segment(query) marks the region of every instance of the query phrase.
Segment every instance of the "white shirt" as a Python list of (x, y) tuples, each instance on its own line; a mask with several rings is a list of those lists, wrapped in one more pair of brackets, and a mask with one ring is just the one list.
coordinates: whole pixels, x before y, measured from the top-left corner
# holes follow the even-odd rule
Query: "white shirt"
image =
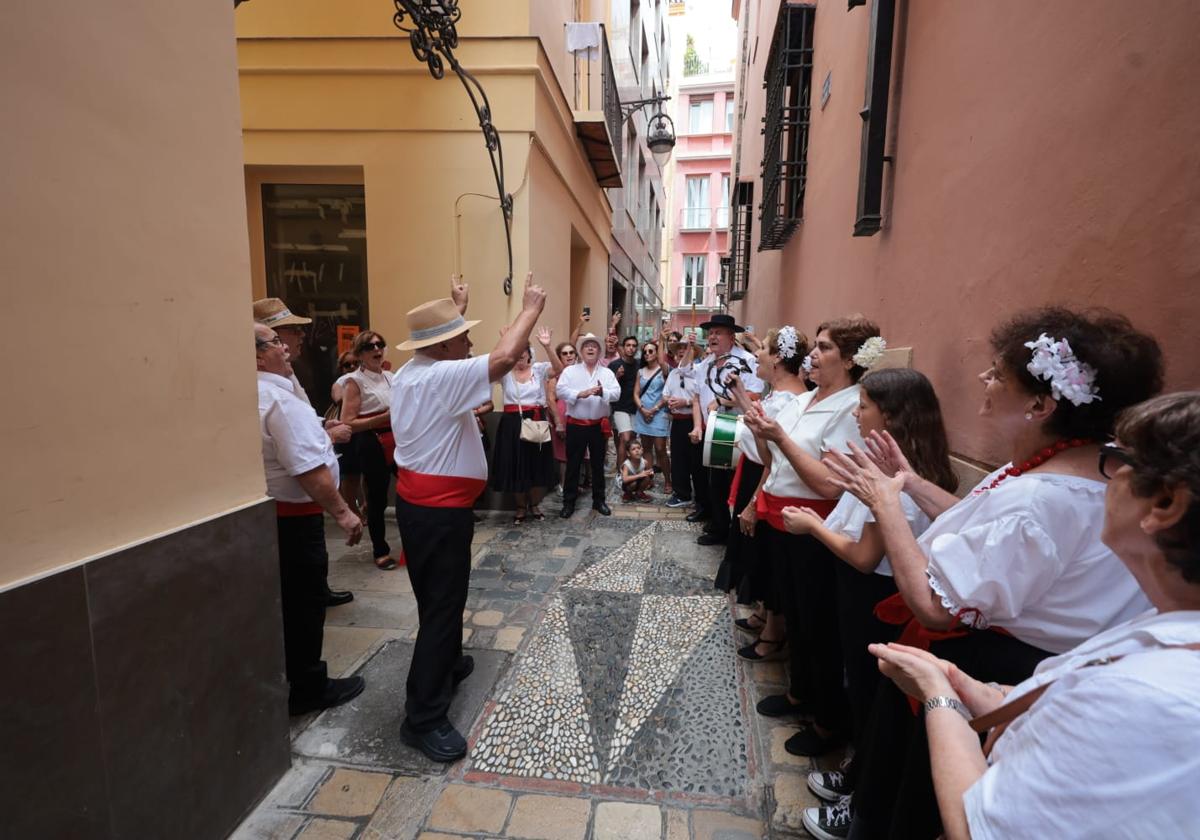
[(392, 380), (391, 423), (396, 445), (394, 458), (398, 467), (422, 474), (471, 478), (486, 480), (488, 473), (486, 457), (473, 410), (492, 398), (487, 355), (460, 360), (436, 361), (418, 352), (412, 359), (397, 371)]
[[(844, 535), (857, 542), (861, 541), (865, 525), (876, 521), (869, 508), (851, 493), (843, 493), (835, 507), (824, 521), (825, 526), (831, 530)], [(918, 537), (931, 525), (931, 520), (917, 505), (907, 493), (901, 492), (900, 499), (902, 510), (914, 537)], [(886, 554), (873, 572), (890, 577), (894, 574)]]
[[(709, 386), (708, 373), (717, 356), (710, 354), (695, 364), (694, 393), (699, 397), (701, 412), (706, 415), (709, 404), (717, 397)], [(748, 392), (761, 393), (764, 389), (764, 384), (757, 376), (757, 364), (755, 356), (735, 344), (730, 354), (747, 363), (751, 372), (740, 375), (740, 380)], [(741, 413), (736, 407), (720, 407), (721, 413)]]
[(312, 406), (305, 390), (294, 373), (290, 377), (294, 390), (294, 395), (308, 405)]
[(511, 371), (502, 378), (501, 386), (503, 403), (507, 405), (519, 405), (523, 407), (540, 406), (545, 407), (546, 403), (545, 388), (545, 383), (551, 367), (550, 362), (538, 362), (531, 365), (532, 375), (528, 382), (518, 382)]
[[(815, 458), (820, 458), (822, 451), (849, 451), (848, 442), (852, 441), (861, 447), (865, 446), (852, 413), (858, 403), (860, 386), (852, 385), (825, 397), (813, 406), (812, 401), (817, 390), (801, 393), (781, 408), (775, 418), (789, 438), (806, 453)], [(770, 474), (762, 490), (777, 497), (820, 499), (821, 495), (807, 486), (800, 478), (775, 443), (769, 443), (772, 459)]]
[[(565, 368), (558, 378), (555, 395), (566, 403), (568, 417), (586, 420), (597, 420), (609, 416), (609, 403), (616, 401), (620, 395), (620, 387), (613, 372), (599, 363), (591, 371), (583, 361)], [(598, 383), (603, 389), (603, 395), (578, 399), (579, 392), (589, 389)]]
[[(1200, 836), (1200, 665), (1200, 651), (1160, 649), (1200, 642), (1200, 611), (1179, 611), (1162, 614), (1155, 610), (1103, 633), (1063, 655), (1041, 661), (1033, 676), (1013, 689), (1010, 699), (1048, 682), (1054, 682), (1029, 710), (1015, 719), (996, 742), (986, 773), (964, 793), (964, 806), (972, 837), (981, 840), (1008, 838), (1192, 838)], [(1085, 662), (1112, 654), (1126, 657), (1108, 665), (1081, 667)]]
[(322, 466), (330, 469), (335, 487), (340, 480), (338, 460), (321, 420), (306, 401), (301, 400), (291, 379), (259, 370), (257, 378), (262, 451), (268, 496), (278, 501), (293, 502), (313, 501), (294, 477)]
[[(800, 396), (798, 392), (772, 391), (760, 401), (760, 409), (767, 418), (774, 419), (783, 408), (793, 400)], [(759, 454), (757, 443), (753, 433), (745, 425), (744, 420), (738, 418), (736, 430), (736, 444), (741, 452), (757, 464), (762, 464)]]
[(360, 401), (359, 414), (364, 415), (376, 414), (390, 410), (392, 382), (389, 373), (382, 371), (376, 374), (361, 367), (347, 375), (349, 379), (353, 379), (358, 387), (360, 394)]
[(1098, 633), (1137, 616), (1150, 604), (1120, 560), (1099, 540), (1104, 518), (1105, 483), (1084, 478), (1052, 473), (1030, 473), (1005, 479), (993, 489), (981, 492), (1005, 467), (984, 478), (973, 493), (940, 515), (918, 541), (927, 559), (930, 585), (948, 611), (959, 615), (965, 624), (978, 628), (1001, 626), (1019, 640), (1055, 654), (1070, 650)]
[[(665, 381), (663, 395), (665, 399), (684, 399), (690, 401), (694, 393), (694, 373), (692, 363), (671, 369)], [(672, 413), (687, 414), (691, 417), (691, 409), (690, 407)]]

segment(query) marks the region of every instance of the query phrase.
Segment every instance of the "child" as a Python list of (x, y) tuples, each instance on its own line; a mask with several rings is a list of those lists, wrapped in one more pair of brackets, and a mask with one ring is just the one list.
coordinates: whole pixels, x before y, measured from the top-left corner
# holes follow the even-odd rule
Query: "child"
[(643, 448), (641, 442), (634, 438), (628, 446), (628, 458), (621, 464), (620, 479), (622, 490), (622, 502), (629, 502), (635, 501), (647, 502), (651, 500), (645, 491), (653, 484), (654, 470), (643, 458)]
[[(882, 622), (874, 615), (875, 604), (897, 592), (883, 546), (883, 540), (869, 508), (848, 491), (825, 520), (806, 508), (788, 507), (781, 512), (788, 532), (813, 535), (840, 558), (837, 594), (844, 662), (857, 742), (862, 736), (879, 677), (878, 666), (866, 649), (869, 643), (895, 641), (900, 628)], [(892, 471), (910, 471), (953, 493), (958, 480), (950, 464), (946, 434), (938, 400), (929, 379), (917, 371), (906, 369), (885, 369), (869, 373), (862, 378), (859, 404), (854, 413), (862, 437), (874, 454), (886, 455)], [(841, 772), (811, 772), (807, 785), (821, 798), (835, 803), (854, 790), (853, 762)], [(901, 493), (901, 502), (913, 535), (920, 535), (931, 523), (909, 495)], [(821, 836), (832, 836), (824, 820), (838, 822), (831, 813), (812, 813), (819, 809), (806, 809), (805, 824), (820, 822)], [(836, 806), (820, 812), (838, 811)]]

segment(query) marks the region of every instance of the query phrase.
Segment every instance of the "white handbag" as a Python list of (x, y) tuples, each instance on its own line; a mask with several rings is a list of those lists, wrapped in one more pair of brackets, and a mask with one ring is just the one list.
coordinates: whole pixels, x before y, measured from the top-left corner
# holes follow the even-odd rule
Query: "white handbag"
[[(520, 430), (520, 440), (541, 445), (551, 442), (551, 433), (549, 421), (543, 420), (537, 420), (524, 417), (523, 409), (518, 397), (517, 406), (522, 418)], [(519, 386), (517, 390), (519, 395)]]

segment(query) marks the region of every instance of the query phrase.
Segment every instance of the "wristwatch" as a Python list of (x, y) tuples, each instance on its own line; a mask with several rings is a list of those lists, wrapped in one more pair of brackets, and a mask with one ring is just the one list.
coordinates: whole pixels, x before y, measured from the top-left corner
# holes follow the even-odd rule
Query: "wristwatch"
[(935, 696), (926, 700), (923, 705), (926, 712), (939, 708), (950, 708), (962, 715), (965, 720), (970, 721), (972, 716), (962, 702), (956, 698), (945, 696)]

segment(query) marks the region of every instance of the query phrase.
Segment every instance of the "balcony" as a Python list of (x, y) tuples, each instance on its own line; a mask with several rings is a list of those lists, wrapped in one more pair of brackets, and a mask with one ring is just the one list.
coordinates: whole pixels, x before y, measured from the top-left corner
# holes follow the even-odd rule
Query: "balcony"
[(690, 309), (694, 308), (699, 311), (710, 312), (718, 309), (718, 303), (717, 298), (711, 287), (685, 285), (676, 288), (671, 304), (673, 310)]
[(599, 185), (606, 188), (618, 188), (622, 186), (621, 165), (623, 154), (623, 120), (606, 30), (603, 24), (598, 24), (600, 31), (600, 49), (585, 50), (572, 54), (574, 69), (574, 86), (573, 116), (577, 132)]
[(712, 208), (686, 207), (681, 209), (678, 231), (685, 232), (710, 231), (714, 230), (721, 231), (728, 229), (729, 225), (729, 207)]

